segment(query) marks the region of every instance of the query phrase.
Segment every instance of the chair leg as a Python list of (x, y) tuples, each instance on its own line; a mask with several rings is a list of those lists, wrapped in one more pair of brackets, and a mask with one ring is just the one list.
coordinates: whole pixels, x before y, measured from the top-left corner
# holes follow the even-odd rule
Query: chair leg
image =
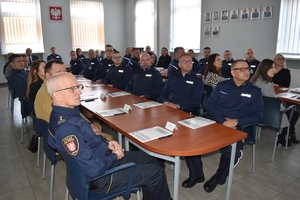
[(43, 164), (43, 172), (42, 179), (45, 179), (45, 175), (46, 163), (46, 155), (44, 151)]
[(258, 138), (256, 139), (260, 139), (261, 133), (261, 127), (258, 127), (258, 129), (257, 133), (258, 133), (256, 137)]
[(11, 106), (11, 110), (12, 120), (14, 117), (14, 100), (12, 96), (11, 99), (11, 103), (10, 108)]
[(278, 139), (279, 132), (276, 132), (275, 143), (274, 144), (272, 156), (271, 161), (273, 162), (275, 155), (276, 148)]
[(8, 103), (7, 101), (8, 105), (8, 109), (10, 105), (10, 103), (11, 93), (9, 89), (8, 92)]
[(55, 165), (51, 165), (51, 174), (50, 189), (50, 200), (54, 199), (53, 198), (53, 193), (54, 179), (54, 173)]
[(40, 153), (41, 139), (41, 137), (38, 137), (38, 143), (37, 156), (37, 167), (39, 167)]
[(291, 126), (288, 126), (287, 131), (287, 133), (285, 137), (286, 142), (285, 147), (286, 150), (288, 146), (289, 133), (290, 127)]
[(256, 152), (255, 144), (253, 144), (252, 147), (252, 171), (254, 174), (255, 170), (255, 150)]
[(140, 200), (140, 192), (141, 191), (137, 190), (137, 200)]
[(66, 194), (65, 199), (68, 200), (69, 198), (69, 192), (67, 186), (66, 189)]

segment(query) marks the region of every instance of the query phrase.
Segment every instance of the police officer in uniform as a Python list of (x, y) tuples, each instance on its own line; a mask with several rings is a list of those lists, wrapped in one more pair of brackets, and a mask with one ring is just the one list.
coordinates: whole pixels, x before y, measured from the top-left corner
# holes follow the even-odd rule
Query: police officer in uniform
[(141, 69), (140, 62), (139, 64), (140, 56), (140, 49), (138, 48), (133, 48), (132, 51), (132, 55), (128, 63), (128, 66), (131, 67), (133, 75), (136, 72), (134, 71)]
[(121, 90), (125, 90), (126, 87), (131, 78), (132, 74), (132, 72), (131, 68), (123, 64), (122, 63), (122, 57), (120, 52), (118, 51), (114, 51), (112, 55), (112, 59), (114, 63), (115, 64), (111, 67), (110, 68), (106, 78), (104, 82), (104, 84), (117, 88)]
[(105, 53), (106, 57), (99, 62), (99, 65), (94, 73), (94, 77), (93, 80), (97, 82), (95, 83), (102, 83), (104, 82), (108, 72), (110, 68), (111, 67), (113, 66), (112, 55), (112, 54), (114, 50), (112, 46), (112, 45), (107, 44), (105, 47)]
[(148, 53), (142, 53), (140, 57), (140, 63), (142, 68), (137, 70), (136, 70), (126, 88), (126, 91), (134, 94), (140, 96), (144, 97), (151, 100), (156, 100), (159, 96), (163, 86), (162, 79), (162, 77), (158, 70), (154, 69), (156, 68), (151, 67), (150, 56)]
[[(169, 189), (166, 180), (164, 169), (157, 164), (155, 159), (141, 151), (135, 152), (125, 152), (116, 141), (107, 142), (104, 137), (94, 134), (89, 123), (81, 117), (78, 107), (80, 104), (80, 89), (82, 85), (78, 85), (76, 78), (72, 75), (68, 73), (60, 73), (53, 76), (47, 80), (47, 89), (53, 100), (53, 110), (50, 117), (49, 128), (49, 133), (51, 136), (48, 141), (49, 145), (54, 148), (59, 152), (63, 152), (75, 160), (81, 168), (86, 176), (92, 179), (104, 173), (109, 169), (127, 163), (132, 162), (136, 163), (136, 167), (132, 185), (134, 187), (142, 186), (143, 196), (144, 199), (159, 200), (171, 200)], [(91, 189), (101, 192), (113, 192), (125, 188), (128, 181), (129, 170), (114, 173), (113, 176), (107, 176), (94, 182)]]
[(192, 71), (193, 64), (192, 63), (192, 57), (188, 54), (184, 54), (180, 57), (178, 65), (181, 69), (180, 73), (176, 73), (171, 76), (168, 80), (160, 95), (160, 101), (164, 104), (171, 107), (176, 108), (195, 115), (199, 115), (199, 109), (202, 96), (204, 89), (204, 87), (202, 79)]
[(47, 61), (53, 60), (54, 59), (61, 60), (62, 62), (62, 57), (60, 55), (56, 54), (56, 48), (55, 47), (51, 47), (50, 52), (51, 50), (51, 54), (47, 56)]
[(224, 53), (224, 60), (222, 62), (222, 66), (221, 71), (222, 77), (226, 78), (230, 78), (232, 77), (231, 72), (231, 66), (233, 61), (234, 61), (232, 57), (232, 54), (230, 50), (225, 50)]
[(255, 72), (257, 67), (260, 63), (260, 61), (256, 60), (255, 57), (255, 53), (253, 49), (250, 48), (246, 50), (245, 56), (246, 60), (245, 60), (250, 68), (250, 77), (252, 77), (252, 76)]
[(75, 51), (71, 51), (70, 54), (71, 59), (70, 61), (70, 65), (71, 73), (75, 75), (77, 75), (81, 74), (84, 68), (84, 66), (83, 61), (79, 58), (77, 56)]
[(203, 48), (203, 56), (205, 57), (199, 60), (198, 69), (197, 68), (196, 73), (202, 74), (203, 75), (205, 70), (207, 66), (208, 60), (208, 58), (211, 54), (211, 49), (210, 47), (207, 47)]
[(88, 52), (89, 61), (85, 64), (82, 74), (85, 78), (92, 80), (94, 79), (94, 74), (96, 70), (99, 66), (99, 62), (97, 58), (95, 56), (95, 51), (92, 49), (91, 48)]
[(174, 50), (174, 54), (173, 58), (171, 62), (168, 66), (168, 69), (167, 74), (169, 78), (173, 75), (173, 74), (181, 72), (180, 71), (180, 67), (178, 65), (179, 59), (185, 52), (183, 47), (176, 47)]

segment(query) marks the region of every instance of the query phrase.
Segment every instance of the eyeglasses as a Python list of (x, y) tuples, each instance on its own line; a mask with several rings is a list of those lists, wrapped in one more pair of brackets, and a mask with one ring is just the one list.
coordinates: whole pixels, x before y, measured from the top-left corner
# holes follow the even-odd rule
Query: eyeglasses
[(193, 61), (191, 60), (183, 60), (179, 62), (181, 63), (188, 64), (193, 63)]
[(121, 56), (115, 56), (117, 57), (112, 57), (112, 59), (121, 59), (123, 57)]
[(73, 92), (77, 89), (81, 90), (85, 87), (81, 84), (80, 84), (76, 86), (72, 86), (67, 88), (60, 89), (55, 91), (56, 92), (67, 90), (69, 90), (69, 89)]
[(283, 58), (278, 58), (275, 60), (286, 60)]
[(243, 67), (239, 68), (233, 68), (230, 70), (240, 70), (242, 72), (246, 71), (244, 70), (250, 71), (250, 68), (248, 67)]
[(113, 52), (113, 50), (105, 50), (105, 52)]

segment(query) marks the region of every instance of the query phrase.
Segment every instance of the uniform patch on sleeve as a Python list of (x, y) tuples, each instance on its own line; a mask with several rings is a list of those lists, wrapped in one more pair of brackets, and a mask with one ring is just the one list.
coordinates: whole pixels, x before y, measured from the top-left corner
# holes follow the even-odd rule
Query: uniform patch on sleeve
[(62, 144), (65, 149), (70, 155), (75, 156), (78, 154), (79, 150), (79, 143), (77, 137), (74, 135), (69, 135), (62, 139)]

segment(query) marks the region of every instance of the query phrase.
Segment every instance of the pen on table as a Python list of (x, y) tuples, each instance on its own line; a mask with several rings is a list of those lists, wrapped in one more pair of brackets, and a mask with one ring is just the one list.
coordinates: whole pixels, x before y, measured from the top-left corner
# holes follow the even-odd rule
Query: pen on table
[(95, 100), (96, 99), (88, 99), (90, 100), (85, 100), (85, 102), (91, 102)]
[(114, 116), (125, 114), (127, 113), (125, 112), (120, 113), (114, 114)]
[(173, 135), (169, 135), (160, 137), (158, 138), (161, 139), (166, 138), (171, 136)]
[(294, 98), (298, 96), (296, 95), (295, 95), (290, 98)]

